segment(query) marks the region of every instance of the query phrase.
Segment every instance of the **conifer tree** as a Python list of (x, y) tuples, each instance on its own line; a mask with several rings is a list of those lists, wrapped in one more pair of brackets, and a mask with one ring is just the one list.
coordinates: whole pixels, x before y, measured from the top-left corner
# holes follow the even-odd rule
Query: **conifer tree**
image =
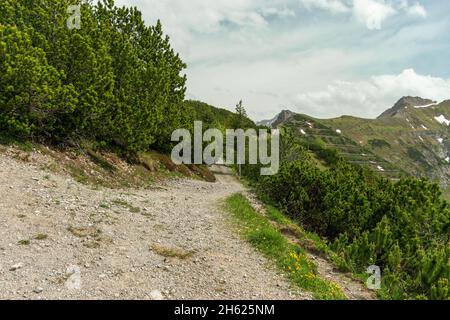
[(247, 118), (247, 114), (245, 108), (244, 108), (242, 100), (240, 100), (236, 106), (235, 111), (237, 117), (236, 118), (235, 128), (242, 128), (242, 124), (243, 125), (246, 118)]

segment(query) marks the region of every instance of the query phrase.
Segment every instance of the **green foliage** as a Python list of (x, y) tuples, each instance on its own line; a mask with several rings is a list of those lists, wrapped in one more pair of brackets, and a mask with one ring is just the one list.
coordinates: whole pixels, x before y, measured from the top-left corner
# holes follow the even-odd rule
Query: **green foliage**
[(263, 178), (259, 185), (259, 190), (278, 191), (270, 197), (283, 208), (292, 217), (310, 229), (328, 238), (334, 238), (344, 232), (352, 236), (360, 234), (362, 230), (373, 225), (373, 213), (380, 211), (376, 206), (370, 207), (367, 198), (371, 199), (375, 204), (380, 197), (377, 192), (378, 186), (385, 182), (380, 181), (369, 188), (365, 188), (367, 181), (373, 178), (373, 173), (363, 168), (356, 168), (344, 162), (338, 163), (336, 167), (324, 172), (304, 161), (297, 161), (282, 165), (278, 174), (272, 177)]
[(42, 49), (33, 47), (29, 36), (12, 26), (0, 26), (0, 93), (0, 124), (2, 131), (18, 137), (39, 135), (44, 136), (50, 135), (52, 131), (61, 128), (60, 116), (73, 111), (76, 100), (76, 95), (71, 85), (66, 86), (62, 85), (59, 72), (48, 64), (45, 54)]
[(429, 164), (424, 156), (417, 148), (413, 147), (408, 147), (407, 153), (409, 157), (410, 158), (415, 161), (423, 165), (424, 167), (429, 168), (430, 168), (430, 164)]
[(320, 139), (314, 138), (316, 139), (309, 139), (303, 142), (302, 144), (308, 149), (312, 151), (316, 154), (318, 158), (324, 161), (327, 165), (331, 166), (335, 165), (340, 162), (343, 158), (342, 157), (336, 149), (328, 148), (326, 146), (324, 142)]
[(172, 148), (171, 135), (175, 129), (184, 128), (192, 130), (194, 120), (202, 120), (207, 128), (233, 128), (238, 121), (245, 128), (256, 126), (245, 115), (245, 109), (241, 108), (242, 114), (237, 114), (194, 101), (184, 101), (186, 78), (181, 72), (187, 67), (171, 47), (169, 38), (165, 36), (159, 21), (153, 26), (145, 26), (141, 13), (136, 8), (116, 7), (114, 1), (84, 2), (81, 6), (81, 28), (71, 30), (65, 25), (69, 16), (67, 7), (79, 1), (53, 0), (27, 1), (3, 0), (0, 4), (0, 123), (3, 136), (11, 136), (17, 139), (37, 139), (52, 143), (74, 145), (84, 140), (93, 142), (97, 145), (126, 153), (135, 153), (152, 149), (168, 151)]
[(170, 143), (171, 132), (185, 123), (187, 116), (180, 105), (184, 99), (186, 77), (180, 73), (186, 66), (170, 46), (169, 38), (163, 35), (161, 23), (149, 27), (145, 25), (140, 12), (135, 8), (116, 8), (112, 0), (105, 0), (95, 4), (85, 3), (81, 5), (82, 23), (81, 30), (71, 30), (66, 26), (68, 5), (77, 1), (54, 0), (30, 1), (3, 0), (0, 4), (0, 95), (0, 125), (2, 130), (12, 135), (35, 139), (39, 138), (55, 143), (86, 138), (130, 151), (146, 150), (152, 147), (166, 149)]
[(236, 123), (240, 122), (240, 128), (246, 129), (247, 128), (256, 128), (256, 125), (249, 119), (245, 116), (240, 118), (241, 117), (237, 114), (224, 109), (214, 107), (200, 101), (188, 100), (183, 103), (183, 108), (184, 112), (188, 115), (188, 123), (192, 124), (195, 121), (202, 121), (204, 124), (204, 129), (217, 128), (223, 131), (227, 129), (232, 129), (236, 127)]
[(313, 293), (316, 299), (345, 299), (345, 295), (340, 287), (335, 283), (322, 279), (317, 273), (317, 267), (308, 257), (303, 249), (289, 243), (277, 229), (266, 219), (253, 209), (248, 201), (242, 195), (238, 194), (226, 199), (226, 208), (232, 213), (240, 227), (243, 235), (248, 241), (267, 257), (273, 260), (280, 270), (286, 273), (292, 283)]
[(242, 129), (245, 124), (245, 120), (248, 119), (246, 111), (242, 101), (241, 99), (236, 106), (235, 111), (236, 116), (235, 119), (234, 128), (237, 129)]
[[(360, 275), (371, 265), (378, 265), (383, 271), (382, 297), (394, 299), (422, 298), (435, 299), (450, 299), (448, 292), (450, 276), (450, 213), (448, 204), (443, 200), (438, 186), (425, 180), (407, 178), (394, 183), (364, 167), (350, 164), (342, 159), (336, 158), (327, 170), (320, 170), (305, 156), (287, 161), (285, 155), (290, 153), (283, 149), (283, 162), (277, 175), (254, 179), (254, 175), (248, 174), (249, 169), (244, 168), (243, 172), (245, 176), (253, 181), (260, 195), (276, 205), (287, 215), (307, 230), (318, 234), (330, 242), (334, 260), (342, 268)], [(283, 141), (290, 135), (282, 137), (282, 145), (286, 148), (292, 148), (295, 143)], [(308, 144), (318, 151), (317, 144)]]
[(372, 139), (368, 141), (369, 145), (374, 148), (378, 148), (391, 147), (391, 145), (386, 141), (382, 139)]

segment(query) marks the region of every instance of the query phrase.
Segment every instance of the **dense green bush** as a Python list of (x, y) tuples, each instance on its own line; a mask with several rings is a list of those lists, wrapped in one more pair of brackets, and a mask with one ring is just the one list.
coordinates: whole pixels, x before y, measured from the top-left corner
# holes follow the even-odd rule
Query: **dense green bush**
[[(277, 175), (266, 177), (256, 177), (256, 166), (247, 166), (242, 173), (250, 178), (263, 198), (268, 199), (305, 228), (318, 234), (329, 241), (331, 249), (336, 253), (335, 260), (343, 269), (357, 273), (364, 273), (369, 265), (376, 265), (382, 268), (383, 274), (381, 296), (385, 298), (403, 299), (408, 298), (450, 299), (449, 290), (450, 268), (450, 213), (448, 204), (443, 200), (438, 186), (425, 180), (410, 178), (394, 183), (367, 168), (350, 164), (344, 160), (333, 157), (329, 169), (318, 169), (311, 160), (306, 157), (307, 152), (301, 151), (302, 156), (296, 159), (287, 160), (288, 149), (294, 148), (295, 142), (289, 134), (282, 137), (282, 142), (287, 138), (291, 143), (283, 143), (283, 163)], [(314, 144), (311, 151), (324, 153)]]
[(105, 0), (95, 5), (85, 3), (81, 5), (81, 29), (70, 29), (65, 25), (70, 14), (66, 11), (71, 1), (59, 0), (23, 1), (3, 0), (0, 5), (0, 124), (2, 132), (26, 138), (41, 138), (56, 143), (84, 138), (119, 146), (124, 149), (134, 151), (144, 150), (151, 147), (165, 149), (170, 142), (171, 131), (185, 124), (187, 117), (180, 105), (184, 99), (186, 77), (180, 73), (186, 66), (170, 46), (169, 39), (164, 36), (159, 22), (154, 26), (146, 26), (139, 11), (134, 8), (116, 8), (112, 0)]
[(288, 214), (306, 227), (330, 239), (334, 239), (342, 233), (346, 233), (351, 237), (358, 235), (361, 231), (375, 226), (375, 221), (379, 219), (381, 202), (383, 195), (379, 189), (387, 182), (377, 178), (370, 170), (359, 167), (355, 167), (342, 161), (330, 170), (323, 171), (315, 167), (311, 162), (301, 161), (282, 164), (278, 174), (274, 176), (263, 178), (259, 184), (259, 188), (271, 194), (271, 198), (283, 208)]
[(33, 47), (29, 35), (12, 26), (0, 26), (0, 125), (3, 130), (20, 137), (40, 135), (48, 136), (55, 130), (61, 129), (62, 125), (61, 120), (63, 114), (70, 113), (74, 111), (76, 100), (76, 93), (71, 85), (61, 85), (62, 74), (53, 67), (48, 64), (45, 53), (42, 49)]
[(317, 157), (322, 160), (328, 165), (331, 166), (335, 165), (343, 158), (336, 149), (327, 148), (325, 143), (320, 139), (316, 138), (308, 139), (302, 141), (302, 145), (316, 154)]
[(375, 264), (383, 268), (383, 296), (397, 299), (426, 297), (432, 299), (449, 299), (450, 256), (449, 239), (450, 213), (447, 203), (440, 198), (439, 186), (422, 180), (406, 179), (394, 184), (390, 183), (383, 189), (384, 196), (380, 212), (384, 213), (375, 227), (364, 230), (362, 234), (352, 238), (343, 233), (331, 246), (339, 255), (339, 264), (348, 270), (360, 272), (370, 264)]

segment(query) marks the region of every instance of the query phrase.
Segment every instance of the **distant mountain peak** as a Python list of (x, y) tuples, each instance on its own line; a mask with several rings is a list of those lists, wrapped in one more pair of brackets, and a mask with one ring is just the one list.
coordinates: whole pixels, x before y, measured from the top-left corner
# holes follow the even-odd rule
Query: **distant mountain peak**
[(272, 119), (270, 120), (264, 120), (257, 123), (258, 125), (267, 126), (272, 128), (276, 128), (280, 126), (280, 125), (284, 123), (297, 113), (295, 113), (289, 110), (282, 110), (279, 114)]
[(378, 118), (379, 119), (383, 118), (396, 117), (402, 116), (403, 112), (409, 107), (421, 107), (431, 105), (436, 103), (437, 102), (429, 99), (424, 99), (420, 97), (404, 96), (391, 108), (382, 113)]

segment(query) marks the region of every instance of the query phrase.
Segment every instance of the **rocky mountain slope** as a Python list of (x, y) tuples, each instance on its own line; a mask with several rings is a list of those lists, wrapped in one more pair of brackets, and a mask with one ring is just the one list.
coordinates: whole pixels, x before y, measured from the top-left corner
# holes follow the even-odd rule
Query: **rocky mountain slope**
[(450, 183), (450, 100), (439, 103), (430, 100), (417, 97), (403, 97), (393, 107), (382, 114), (376, 119), (365, 119), (348, 116), (332, 119), (322, 120), (299, 114), (292, 115), (285, 120), (285, 111), (271, 123), (276, 127), (289, 126), (295, 128), (299, 135), (307, 139), (320, 139), (329, 147), (338, 149), (350, 162), (367, 165), (380, 172), (393, 178), (406, 174), (418, 177), (426, 177), (439, 182), (445, 189)]
[(257, 123), (258, 125), (271, 127), (275, 128), (289, 120), (291, 117), (295, 115), (296, 114), (288, 110), (283, 110), (283, 111), (272, 119), (270, 120), (264, 120)]

